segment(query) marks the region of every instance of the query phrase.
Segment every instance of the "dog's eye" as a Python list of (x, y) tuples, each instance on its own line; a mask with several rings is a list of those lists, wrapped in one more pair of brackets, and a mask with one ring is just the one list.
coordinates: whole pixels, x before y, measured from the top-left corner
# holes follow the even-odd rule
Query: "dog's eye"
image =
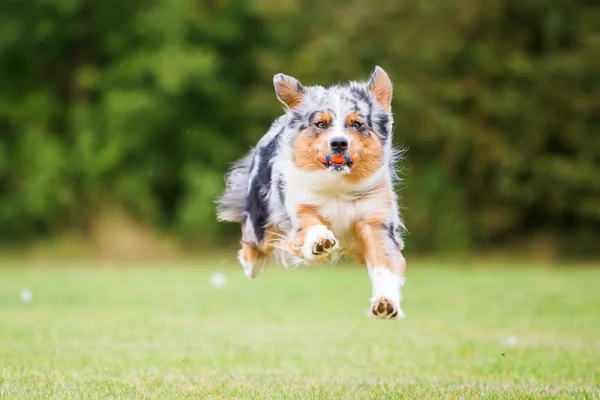
[(356, 121), (354, 122), (353, 122), (351, 126), (355, 129), (359, 130), (363, 127), (363, 123), (359, 122), (360, 121)]
[(318, 121), (314, 124), (317, 128), (321, 129), (324, 129), (327, 125), (324, 121)]

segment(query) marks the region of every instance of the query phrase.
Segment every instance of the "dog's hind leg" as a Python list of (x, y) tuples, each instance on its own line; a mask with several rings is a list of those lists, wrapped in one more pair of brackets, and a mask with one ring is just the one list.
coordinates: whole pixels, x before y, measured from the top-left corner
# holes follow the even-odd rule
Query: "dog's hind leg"
[(245, 274), (248, 278), (253, 279), (257, 277), (264, 267), (266, 263), (268, 255), (273, 252), (276, 243), (280, 235), (276, 229), (267, 228), (265, 232), (265, 237), (261, 244), (255, 244), (242, 240), (242, 246), (238, 253), (238, 260), (242, 266)]
[(245, 274), (248, 278), (253, 279), (257, 277), (261, 270), (264, 263), (265, 254), (256, 247), (248, 243), (242, 242), (242, 246), (238, 253), (238, 260), (242, 266)]

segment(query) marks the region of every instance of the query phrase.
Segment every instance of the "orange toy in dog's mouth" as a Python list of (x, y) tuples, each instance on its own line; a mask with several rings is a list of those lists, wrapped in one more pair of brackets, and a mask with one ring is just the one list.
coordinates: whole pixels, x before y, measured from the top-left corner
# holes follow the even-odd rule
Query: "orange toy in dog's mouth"
[(326, 165), (335, 164), (340, 165), (345, 164), (348, 166), (352, 166), (358, 158), (358, 153), (356, 153), (351, 156), (334, 156), (324, 155), (319, 152), (318, 158), (320, 162)]

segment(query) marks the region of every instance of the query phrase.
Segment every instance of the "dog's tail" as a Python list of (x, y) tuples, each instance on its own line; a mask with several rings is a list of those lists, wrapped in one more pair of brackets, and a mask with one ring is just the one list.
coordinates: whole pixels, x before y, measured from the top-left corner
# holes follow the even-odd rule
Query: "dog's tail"
[(243, 158), (234, 163), (226, 175), (226, 188), (223, 194), (217, 200), (217, 216), (220, 221), (236, 222), (241, 223), (243, 219), (245, 200), (249, 183), (252, 162), (254, 151), (252, 151)]

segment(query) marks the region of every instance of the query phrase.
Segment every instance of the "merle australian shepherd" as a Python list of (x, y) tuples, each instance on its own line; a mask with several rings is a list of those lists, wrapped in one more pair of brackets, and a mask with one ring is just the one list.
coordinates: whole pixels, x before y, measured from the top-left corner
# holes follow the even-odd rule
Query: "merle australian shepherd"
[(320, 86), (304, 86), (297, 79), (281, 74), (274, 75), (275, 94), (285, 107), (285, 114), (276, 119), (268, 131), (248, 154), (233, 165), (227, 176), (226, 190), (218, 200), (218, 215), (220, 220), (240, 223), (242, 228), (241, 248), (237, 255), (246, 275), (255, 278), (269, 257), (285, 265), (331, 262), (348, 254), (367, 267), (372, 286), (369, 315), (384, 319), (398, 319), (404, 316), (400, 308), (401, 291), (405, 278), (405, 261), (401, 251), (404, 247), (401, 233), (405, 230), (399, 214), (394, 185), (397, 178), (395, 167), (399, 152), (392, 146), (391, 80), (383, 69), (377, 66), (367, 82), (352, 82), (327, 88)]

